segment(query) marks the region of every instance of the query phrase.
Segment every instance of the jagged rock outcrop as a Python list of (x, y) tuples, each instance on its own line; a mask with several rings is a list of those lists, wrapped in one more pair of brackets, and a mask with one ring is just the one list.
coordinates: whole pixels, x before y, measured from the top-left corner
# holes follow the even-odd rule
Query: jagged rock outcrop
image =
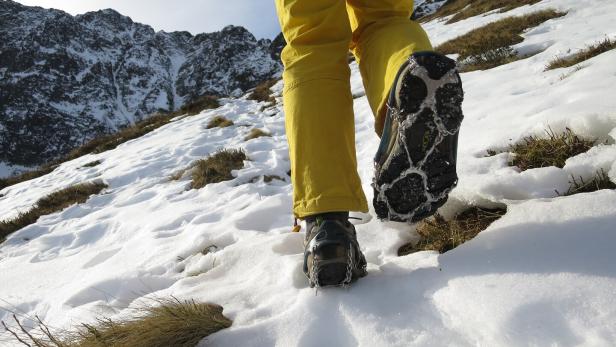
[(423, 1), (415, 1), (415, 8), (411, 19), (416, 20), (434, 13), (441, 7), (446, 4), (449, 0), (425, 0)]
[(187, 32), (156, 32), (149, 26), (137, 23), (113, 10), (104, 10), (73, 16), (61, 11), (25, 6), (9, 0), (0, 0), (0, 116), (0, 162), (29, 166), (40, 164), (67, 153), (71, 149), (102, 133), (114, 131), (158, 111), (176, 110), (185, 103), (205, 94), (225, 96), (244, 91), (280, 72), (281, 66), (277, 57), (280, 42), (273, 46), (271, 40), (258, 40), (243, 27), (229, 26), (218, 32), (193, 36)]
[(284, 37), (282, 33), (279, 33), (271, 43), (270, 48), (270, 52), (273, 59), (277, 61), (280, 61), (280, 56), (283, 49), (286, 45), (286, 42)]

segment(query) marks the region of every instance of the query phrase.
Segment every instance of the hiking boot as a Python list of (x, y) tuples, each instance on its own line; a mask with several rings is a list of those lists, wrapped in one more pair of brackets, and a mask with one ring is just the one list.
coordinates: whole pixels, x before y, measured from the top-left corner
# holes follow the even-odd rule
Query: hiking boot
[(462, 84), (454, 61), (442, 55), (431, 52), (414, 53), (400, 69), (392, 86), (387, 104), (388, 108), (379, 148), (375, 157), (374, 198), (373, 203), (377, 216), (381, 219), (404, 222), (416, 222), (434, 214), (447, 200), (448, 195), (457, 184), (458, 180), (456, 169), (458, 135), (463, 116), (461, 106), (463, 99)]
[(356, 231), (354, 227), (348, 220), (348, 212), (336, 212), (332, 213), (324, 213), (306, 218), (306, 237), (304, 243), (305, 248), (303, 270), (308, 278), (311, 287), (346, 286), (367, 274), (365, 258), (361, 251), (356, 238)]

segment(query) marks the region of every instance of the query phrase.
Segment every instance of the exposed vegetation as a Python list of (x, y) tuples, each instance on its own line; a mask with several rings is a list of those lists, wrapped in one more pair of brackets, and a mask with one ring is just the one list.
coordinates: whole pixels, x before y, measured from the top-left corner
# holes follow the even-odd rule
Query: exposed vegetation
[(420, 236), (420, 240), (415, 244), (407, 244), (398, 249), (398, 254), (401, 256), (419, 251), (432, 250), (443, 253), (453, 249), (477, 236), (480, 232), (486, 229), (492, 223), (500, 218), (506, 213), (506, 209), (484, 209), (476, 207), (472, 207), (454, 216), (452, 220), (448, 221), (438, 214), (431, 218), (422, 221), (418, 226), (416, 231)]
[(206, 127), (206, 129), (219, 128), (223, 128), (228, 127), (234, 125), (233, 121), (230, 120), (222, 116), (214, 116), (208, 123)]
[(604, 189), (616, 189), (616, 183), (612, 182), (610, 178), (606, 172), (601, 168), (590, 181), (585, 181), (582, 177), (576, 178), (572, 175), (571, 185), (568, 191), (562, 195), (568, 196), (580, 193), (585, 193), (592, 192)]
[(257, 176), (253, 178), (248, 182), (253, 183), (255, 183), (262, 179), (266, 183), (270, 183), (275, 180), (283, 181), (284, 183), (285, 179), (277, 175), (264, 175), (262, 176)]
[(248, 97), (248, 99), (253, 100), (264, 102), (268, 102), (272, 103), (275, 102), (275, 98), (272, 95), (271, 87), (279, 81), (275, 79), (270, 79), (263, 82), (256, 86), (252, 92)]
[(220, 107), (220, 104), (217, 97), (209, 95), (204, 95), (184, 105), (177, 111), (168, 114), (173, 117), (181, 115), (186, 115), (190, 116), (198, 114), (204, 110), (208, 109), (212, 109)]
[[(557, 134), (550, 129), (545, 130), (547, 137), (541, 137), (534, 135), (528, 136), (524, 138), (518, 143), (511, 145), (509, 149), (514, 155), (513, 159), (510, 164), (517, 167), (522, 171), (535, 168), (554, 166), (561, 168), (565, 166), (565, 161), (569, 158), (588, 151), (594, 144), (596, 140), (588, 140), (580, 137), (567, 128), (564, 132)], [(499, 152), (490, 149), (487, 155), (494, 155)]]
[(32, 208), (26, 212), (20, 214), (15, 218), (5, 221), (0, 222), (0, 242), (4, 242), (7, 236), (14, 232), (34, 223), (42, 216), (54, 213), (62, 210), (74, 204), (83, 203), (92, 195), (99, 193), (108, 186), (103, 183), (85, 183), (76, 185), (57, 191), (38, 200)]
[[(271, 102), (271, 103), (266, 104), (260, 107), (259, 112), (261, 113), (266, 111), (267, 110), (272, 110), (274, 109), (276, 105), (275, 102)], [(275, 112), (271, 114), (268, 116), (272, 116), (276, 114)]]
[(445, 54), (459, 54), (458, 62), (461, 66), (461, 71), (470, 71), (491, 68), (524, 58), (529, 56), (520, 56), (511, 46), (519, 43), (524, 40), (521, 35), (525, 30), (539, 25), (547, 20), (563, 16), (567, 13), (551, 10), (544, 10), (517, 17), (509, 17), (486, 25), (439, 45), (435, 50)]
[(613, 41), (608, 38), (603, 39), (605, 40), (590, 45), (576, 53), (568, 56), (556, 57), (551, 61), (547, 65), (545, 71), (554, 69), (570, 67), (592, 58), (608, 51), (616, 48), (616, 41)]
[(203, 187), (211, 183), (216, 183), (233, 179), (232, 170), (238, 170), (244, 167), (244, 160), (247, 160), (246, 154), (241, 149), (237, 150), (233, 149), (225, 149), (215, 153), (206, 159), (197, 161), (192, 172), (192, 177), (191, 188), (198, 189)]
[(202, 255), (206, 255), (208, 254), (217, 252), (219, 249), (219, 247), (213, 244), (206, 247), (200, 252)]
[(251, 130), (251, 132), (243, 139), (246, 141), (257, 138), (262, 137), (269, 137), (272, 135), (260, 129), (256, 128), (255, 128)]
[[(574, 133), (567, 127), (563, 133), (556, 134), (551, 128), (545, 130), (547, 137), (540, 137), (535, 135), (527, 136), (517, 143), (509, 146), (508, 151), (514, 154), (513, 158), (509, 164), (517, 167), (522, 171), (530, 169), (553, 166), (563, 168), (567, 159), (586, 152), (592, 148), (596, 140), (583, 139)], [(599, 170), (591, 180), (586, 181), (581, 177), (577, 178), (572, 175), (568, 191), (563, 193), (556, 191), (557, 195), (566, 196), (580, 193), (591, 192), (603, 189), (616, 189), (616, 184), (612, 182), (607, 174), (604, 170)], [(500, 151), (492, 150), (487, 151), (488, 156), (496, 155)]]
[(281, 177), (276, 175), (264, 175), (263, 178), (265, 183), (269, 183), (273, 181), (274, 180), (285, 181), (284, 178)]
[(101, 160), (98, 160), (94, 161), (87, 163), (82, 166), (82, 168), (88, 168), (95, 167), (101, 164), (102, 162)]
[(136, 317), (125, 321), (113, 321), (109, 319), (100, 319), (96, 325), (82, 324), (81, 328), (75, 332), (65, 332), (55, 333), (46, 325), (37, 318), (40, 332), (31, 333), (27, 331), (14, 315), (16, 327), (12, 328), (2, 321), (3, 326), (24, 346), (49, 347), (164, 347), (172, 346), (177, 347), (194, 347), (203, 339), (220, 330), (230, 327), (233, 322), (222, 314), (223, 308), (217, 305), (172, 299), (157, 302), (156, 306), (138, 308)]
[(421, 21), (426, 22), (437, 18), (441, 18), (453, 15), (445, 24), (450, 24), (468, 18), (496, 10), (500, 13), (503, 13), (525, 5), (531, 5), (539, 2), (542, 0), (517, 0), (513, 1), (509, 0), (450, 0), (433, 14), (422, 18)]
[(183, 178), (185, 174), (190, 168), (190, 167), (188, 168), (184, 168), (177, 171), (170, 175), (169, 178), (170, 181), (177, 181)]
[(116, 148), (121, 144), (144, 135), (166, 124), (179, 115), (195, 115), (208, 108), (215, 108), (219, 106), (217, 98), (213, 96), (204, 96), (182, 107), (180, 110), (168, 113), (153, 115), (131, 126), (124, 128), (114, 134), (103, 135), (93, 139), (72, 151), (66, 156), (42, 166), (35, 170), (31, 171), (12, 177), (0, 179), (0, 189), (19, 183), (43, 176), (51, 172), (62, 163), (92, 153), (99, 153)]

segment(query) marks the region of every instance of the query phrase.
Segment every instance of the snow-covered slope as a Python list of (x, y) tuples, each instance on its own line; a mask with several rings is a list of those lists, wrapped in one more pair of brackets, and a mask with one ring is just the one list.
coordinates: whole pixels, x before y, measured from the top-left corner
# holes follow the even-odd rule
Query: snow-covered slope
[[(546, 22), (525, 34), (526, 40), (515, 48), (542, 47), (547, 49), (531, 58), (486, 71), (462, 74), (466, 89), (465, 118), (460, 137), (460, 183), (442, 212), (449, 215), (471, 204), (508, 206), (508, 213), (473, 240), (445, 254), (422, 252), (403, 257), (395, 255), (399, 246), (415, 238), (413, 226), (371, 220), (357, 226), (360, 242), (369, 262), (369, 275), (348, 289), (326, 289), (315, 295), (301, 272), (303, 234), (291, 233), (291, 187), (286, 176), (289, 166), (281, 105), (261, 111), (263, 104), (243, 99), (227, 99), (221, 108), (176, 121), (149, 134), (104, 153), (67, 162), (51, 174), (0, 191), (0, 219), (9, 218), (28, 208), (41, 196), (71, 184), (91, 180), (104, 180), (111, 188), (86, 203), (40, 219), (37, 223), (14, 234), (0, 248), (0, 320), (7, 320), (13, 310), (27, 326), (35, 314), (55, 328), (66, 328), (101, 316), (120, 318), (130, 314), (129, 308), (150, 297), (176, 297), (219, 303), (235, 324), (208, 338), (208, 346), (572, 346), (611, 346), (616, 339), (616, 252), (616, 192), (611, 189), (559, 198), (554, 190), (566, 191), (570, 174), (587, 178), (603, 168), (616, 183), (616, 100), (614, 96), (616, 50), (583, 62), (584, 68), (563, 79), (573, 68), (542, 72), (546, 63), (554, 57), (607, 37), (616, 38), (616, 3), (610, 0), (545, 0), (534, 6), (515, 9), (516, 14), (552, 6), (570, 11), (567, 16)], [(569, 127), (584, 136), (599, 138), (603, 144), (568, 160), (563, 170), (552, 167), (519, 172), (507, 165), (508, 153), (486, 158), (486, 148), (502, 148), (528, 134), (541, 134), (547, 125), (556, 131)], [(222, 148), (243, 148), (250, 159), (232, 181), (211, 185), (199, 190), (187, 190), (188, 178), (170, 182), (169, 175)], [(352, 64), (359, 170), (368, 198), (371, 193), (372, 158), (378, 143), (357, 67)], [(448, 25), (430, 22), (426, 27), (436, 43), (504, 15), (493, 14)], [(219, 114), (236, 122), (234, 127), (205, 130), (208, 120)], [(252, 126), (270, 131), (273, 136), (243, 141)], [(267, 183), (254, 177), (276, 175), (286, 179)], [(91, 169), (82, 165), (98, 159), (103, 163)], [(0, 343), (10, 345), (8, 333), (0, 333)]]

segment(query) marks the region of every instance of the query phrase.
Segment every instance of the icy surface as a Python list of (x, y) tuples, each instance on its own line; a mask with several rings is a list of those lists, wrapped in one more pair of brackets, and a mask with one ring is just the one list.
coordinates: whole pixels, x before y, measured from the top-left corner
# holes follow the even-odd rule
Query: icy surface
[[(103, 315), (117, 319), (130, 314), (129, 308), (152, 297), (174, 297), (219, 303), (234, 322), (233, 326), (208, 338), (208, 346), (573, 346), (611, 346), (616, 339), (616, 252), (616, 193), (612, 189), (560, 198), (556, 192), (567, 191), (572, 174), (586, 179), (602, 168), (616, 183), (616, 99), (614, 95), (616, 50), (583, 62), (584, 68), (565, 77), (573, 68), (542, 72), (549, 59), (616, 33), (612, 18), (616, 13), (614, 1), (545, 0), (534, 6), (517, 9), (515, 13), (553, 6), (570, 11), (568, 16), (542, 24), (524, 35), (528, 38), (519, 46), (538, 45), (549, 49), (528, 59), (486, 71), (462, 74), (466, 89), (465, 114), (460, 140), (460, 183), (442, 212), (451, 214), (470, 204), (508, 206), (508, 213), (473, 240), (448, 253), (421, 252), (398, 258), (396, 248), (416, 237), (412, 226), (370, 220), (357, 226), (360, 242), (368, 260), (369, 275), (348, 289), (311, 290), (301, 270), (303, 234), (291, 234), (291, 188), (287, 174), (289, 165), (281, 104), (263, 109), (264, 104), (242, 99), (227, 99), (221, 108), (176, 121), (145, 136), (122, 145), (111, 151), (67, 162), (50, 174), (0, 191), (0, 221), (31, 207), (39, 197), (73, 183), (103, 179), (111, 188), (85, 203), (45, 217), (11, 236), (0, 248), (0, 320), (9, 320), (12, 311), (29, 327), (35, 314), (55, 328), (67, 328)], [(509, 153), (486, 158), (486, 149), (506, 149), (508, 144), (530, 134), (541, 135), (547, 125), (557, 132), (567, 127), (602, 144), (569, 160), (563, 169), (552, 167), (521, 172), (507, 165)], [(173, 182), (168, 176), (223, 147), (244, 149), (250, 159), (231, 181), (211, 185), (199, 190), (187, 190), (189, 176)], [(352, 64), (359, 171), (366, 193), (371, 200), (372, 157), (378, 145), (371, 112), (363, 92), (356, 64)], [(494, 14), (449, 25), (430, 23), (426, 28), (437, 42), (503, 15)], [(206, 123), (216, 115), (226, 116), (237, 125), (228, 128), (205, 130)], [(274, 135), (244, 142), (243, 137), (255, 126)], [(10, 335), (0, 331), (0, 344), (10, 346)], [(276, 175), (284, 179), (264, 182), (262, 175)], [(82, 167), (95, 159), (103, 162), (94, 168)]]

